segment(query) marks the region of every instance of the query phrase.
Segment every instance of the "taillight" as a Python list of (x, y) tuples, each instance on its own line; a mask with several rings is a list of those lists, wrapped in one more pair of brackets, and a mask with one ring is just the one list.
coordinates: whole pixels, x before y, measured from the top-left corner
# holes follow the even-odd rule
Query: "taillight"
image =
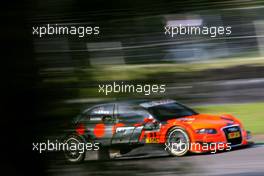
[(76, 129), (76, 133), (79, 135), (83, 135), (85, 132), (85, 128), (84, 124), (81, 123), (77, 125)]

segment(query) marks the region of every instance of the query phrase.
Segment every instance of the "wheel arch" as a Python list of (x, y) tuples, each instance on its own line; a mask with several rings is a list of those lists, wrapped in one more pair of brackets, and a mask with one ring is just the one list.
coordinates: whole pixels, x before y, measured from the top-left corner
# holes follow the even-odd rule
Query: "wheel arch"
[(189, 126), (184, 125), (180, 124), (175, 124), (168, 128), (165, 134), (165, 142), (167, 138), (167, 136), (169, 133), (170, 132), (174, 129), (176, 128), (180, 128), (184, 130), (187, 134), (190, 140), (190, 142), (193, 142), (195, 138), (194, 135), (192, 128)]

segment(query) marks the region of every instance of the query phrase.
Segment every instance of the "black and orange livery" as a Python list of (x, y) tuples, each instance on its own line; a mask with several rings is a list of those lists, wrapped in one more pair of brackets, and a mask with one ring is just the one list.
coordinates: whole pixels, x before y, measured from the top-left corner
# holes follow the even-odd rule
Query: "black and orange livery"
[[(135, 100), (133, 101), (123, 101), (97, 105), (83, 111), (78, 117), (75, 124), (74, 131), (70, 136), (75, 136), (76, 141), (83, 142), (88, 142), (99, 143), (101, 152), (105, 155), (109, 155), (108, 149), (113, 148), (120, 149), (121, 154), (125, 153), (136, 147), (146, 144), (154, 143), (161, 144), (183, 142), (190, 144), (191, 143), (195, 143), (202, 146), (205, 143), (222, 143), (224, 147), (228, 143), (232, 146), (248, 145), (249, 132), (246, 132), (240, 121), (231, 115), (214, 115), (200, 114), (189, 108), (173, 100), (157, 100), (153, 101), (141, 100)], [(167, 151), (174, 156), (183, 156), (187, 151), (196, 152), (206, 152), (203, 148), (189, 148), (184, 151)], [(79, 155), (69, 161), (78, 162), (84, 159), (84, 156), (79, 156)]]

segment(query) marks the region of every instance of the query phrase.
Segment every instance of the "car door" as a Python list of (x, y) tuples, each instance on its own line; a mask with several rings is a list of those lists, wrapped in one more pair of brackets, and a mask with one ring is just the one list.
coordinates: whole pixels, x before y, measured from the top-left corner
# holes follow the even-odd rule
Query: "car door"
[(113, 136), (113, 134), (112, 130), (114, 126), (116, 121), (114, 116), (113, 113), (114, 108), (114, 104), (106, 104), (104, 105), (99, 105), (92, 108), (88, 111), (87, 110), (86, 115), (88, 119), (86, 122), (86, 126), (89, 132), (89, 139), (90, 137), (93, 141), (101, 143), (101, 144), (106, 146), (111, 144), (111, 140)]
[(149, 118), (149, 116), (151, 116), (147, 111), (140, 107), (128, 104), (119, 104), (117, 105), (116, 114), (117, 122), (112, 141), (112, 144), (128, 144), (137, 143), (144, 127), (144, 119)]

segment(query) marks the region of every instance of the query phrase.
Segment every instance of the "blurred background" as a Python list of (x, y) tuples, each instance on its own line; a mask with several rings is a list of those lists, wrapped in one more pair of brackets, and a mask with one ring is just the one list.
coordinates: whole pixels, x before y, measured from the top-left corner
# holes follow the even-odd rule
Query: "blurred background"
[[(7, 19), (6, 25), (7, 33), (1, 33), (1, 39), (6, 43), (5, 47), (8, 65), (3, 67), (4, 73), (8, 78), (3, 80), (6, 90), (3, 101), (10, 116), (15, 117), (14, 122), (18, 128), (27, 129), (32, 139), (39, 139), (54, 135), (62, 130), (67, 122), (80, 113), (81, 109), (90, 105), (114, 100), (140, 98), (172, 98), (191, 106), (198, 111), (208, 113), (231, 113), (240, 118), (247, 128), (254, 133), (263, 137), (264, 131), (264, 124), (263, 120), (264, 108), (264, 20), (263, 12), (264, 2), (260, 0), (237, 0), (219, 1), (193, 0), (183, 1), (159, 0), (143, 0), (110, 1), (100, 0), (93, 1), (77, 0), (37, 0), (35, 1), (21, 1), (16, 6), (7, 1), (7, 6), (12, 8), (11, 12), (5, 10), (0, 13)], [(164, 35), (164, 26), (174, 20), (188, 21), (193, 20), (201, 20), (201, 26), (232, 26), (232, 32), (231, 36), (212, 38), (204, 35), (171, 37)], [(126, 93), (105, 95), (98, 92), (98, 84), (108, 84), (115, 81), (131, 84), (166, 84), (166, 93), (146, 96)], [(54, 24), (69, 26), (100, 26), (100, 35), (80, 38), (73, 35), (36, 37), (32, 35), (32, 26), (40, 26), (48, 24)], [(22, 137), (20, 143), (25, 143)], [(25, 117), (22, 121), (19, 117)], [(19, 52), (14, 51), (15, 47)]]
[[(34, 61), (37, 68), (37, 78), (35, 87), (37, 94), (37, 117), (43, 126), (50, 122), (56, 130), (66, 119), (70, 119), (79, 113), (81, 109), (87, 105), (120, 99), (142, 98), (173, 98), (184, 103), (195, 105), (260, 102), (264, 100), (263, 88), (264, 84), (264, 49), (264, 30), (263, 7), (261, 1), (229, 1), (225, 2), (197, 1), (176, 2), (172, 1), (101, 1), (92, 2), (88, 1), (82, 1), (60, 0), (55, 2), (51, 1), (37, 1), (32, 4), (28, 20), (28, 27), (44, 25), (48, 23), (69, 26), (100, 26), (100, 32), (99, 36), (87, 36), (82, 38), (72, 35), (59, 36), (53, 35), (41, 37), (33, 36)], [(212, 38), (205, 35), (190, 35), (171, 37), (164, 35), (164, 26), (176, 20), (187, 21), (200, 21), (202, 26), (232, 26), (232, 34), (228, 36)], [(166, 94), (153, 94), (144, 97), (140, 94), (126, 93), (113, 93), (107, 96), (98, 92), (98, 85), (115, 82), (134, 84), (166, 84)], [(257, 128), (264, 128), (263, 124)], [(37, 130), (48, 129), (43, 127)]]

